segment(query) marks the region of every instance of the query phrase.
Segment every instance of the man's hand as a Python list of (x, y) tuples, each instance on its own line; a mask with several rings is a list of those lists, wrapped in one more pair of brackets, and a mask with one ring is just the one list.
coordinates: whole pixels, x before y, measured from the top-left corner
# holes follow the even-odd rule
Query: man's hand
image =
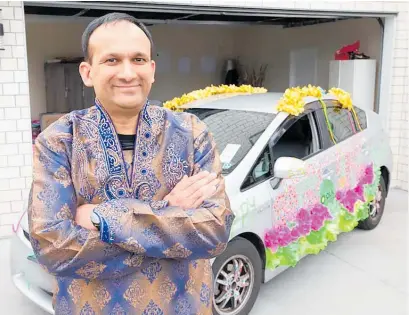
[(84, 204), (77, 208), (75, 220), (76, 223), (81, 226), (85, 228), (85, 229), (97, 231), (97, 229), (93, 224), (91, 221), (91, 214), (96, 205), (92, 204)]
[[(216, 174), (204, 171), (190, 177), (184, 176), (182, 179), (164, 199), (169, 202), (169, 206), (178, 206), (187, 209), (198, 208), (203, 202), (205, 200), (213, 196), (217, 190), (220, 182)], [(90, 204), (84, 204), (77, 208), (75, 222), (79, 225), (89, 230), (97, 231), (97, 228), (91, 223), (91, 214), (96, 205)]]
[(218, 179), (216, 174), (204, 171), (190, 177), (185, 175), (182, 179), (164, 199), (164, 200), (169, 202), (169, 206), (177, 206), (186, 209), (198, 208), (205, 200), (213, 196), (217, 190), (220, 183), (220, 179)]

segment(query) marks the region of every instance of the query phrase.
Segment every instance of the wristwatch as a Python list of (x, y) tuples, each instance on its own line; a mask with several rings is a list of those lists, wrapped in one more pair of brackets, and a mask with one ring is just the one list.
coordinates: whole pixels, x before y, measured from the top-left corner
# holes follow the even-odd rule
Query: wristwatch
[(93, 210), (90, 217), (92, 224), (96, 227), (99, 232), (100, 230), (101, 224), (101, 220), (99, 215)]
[(150, 203), (150, 207), (151, 207), (153, 211), (159, 211), (168, 206), (169, 204), (170, 203), (166, 200), (160, 200), (158, 201), (153, 201)]

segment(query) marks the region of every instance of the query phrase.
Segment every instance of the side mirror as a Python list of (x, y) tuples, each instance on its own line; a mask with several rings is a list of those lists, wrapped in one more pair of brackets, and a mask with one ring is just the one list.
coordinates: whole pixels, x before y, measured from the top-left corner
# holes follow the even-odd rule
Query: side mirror
[(274, 177), (282, 179), (288, 179), (300, 177), (304, 176), (306, 174), (306, 170), (305, 161), (296, 158), (290, 157), (280, 157), (275, 161), (274, 166), (273, 173)]

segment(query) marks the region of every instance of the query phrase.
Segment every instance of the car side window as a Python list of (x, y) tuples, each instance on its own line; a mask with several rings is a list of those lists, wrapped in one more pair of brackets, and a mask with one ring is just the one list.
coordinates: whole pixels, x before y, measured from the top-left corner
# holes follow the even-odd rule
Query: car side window
[(331, 126), (334, 137), (336, 142), (338, 143), (343, 141), (354, 135), (356, 132), (356, 123), (352, 114), (349, 110), (339, 107), (334, 107), (332, 106), (327, 108), (328, 119)]
[(258, 158), (251, 171), (247, 176), (243, 184), (242, 185), (242, 189), (248, 188), (248, 187), (256, 185), (256, 184), (265, 180), (271, 177), (272, 173), (272, 167), (270, 154), (268, 144), (264, 149), (262, 153)]
[[(363, 131), (367, 128), (367, 119), (365, 111), (355, 106), (354, 107), (358, 120), (358, 123), (352, 112), (341, 108), (337, 102), (332, 100), (330, 101), (325, 101), (327, 108), (328, 122), (332, 128), (336, 143), (341, 142), (353, 135), (360, 132), (359, 125)], [(331, 139), (323, 109), (318, 102), (314, 105), (315, 109), (312, 113), (317, 123), (319, 137), (324, 149), (331, 147), (335, 144)]]
[(276, 160), (281, 157), (294, 157), (300, 159), (304, 159), (320, 150), (320, 145), (314, 145), (313, 129), (311, 121), (312, 115), (306, 115), (288, 120), (280, 127), (271, 139), (271, 150), (268, 144), (258, 158), (243, 184), (242, 189), (248, 188), (273, 177), (273, 166)]
[(308, 115), (304, 115), (295, 121), (272, 146), (272, 158), (273, 164), (278, 158), (283, 157), (292, 157), (300, 159), (304, 159), (319, 150), (314, 147), (312, 127), (310, 119)]

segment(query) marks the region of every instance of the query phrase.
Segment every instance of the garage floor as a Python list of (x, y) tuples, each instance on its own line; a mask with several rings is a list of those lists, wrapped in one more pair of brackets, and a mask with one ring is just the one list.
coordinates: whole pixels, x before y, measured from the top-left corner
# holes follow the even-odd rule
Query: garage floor
[[(332, 243), (325, 251), (316, 256), (309, 256), (304, 259), (294, 268), (289, 269), (268, 283), (262, 286), (259, 297), (250, 315), (269, 315), (273, 314), (284, 315), (379, 315), (389, 314), (398, 315), (406, 315), (408, 290), (407, 285), (407, 257), (408, 193), (394, 190), (390, 192), (384, 217), (378, 228), (370, 232), (357, 230), (341, 236), (336, 243)], [(9, 243), (6, 239), (0, 242), (0, 296), (1, 314), (32, 315), (46, 315), (17, 291), (12, 284), (9, 275)]]

